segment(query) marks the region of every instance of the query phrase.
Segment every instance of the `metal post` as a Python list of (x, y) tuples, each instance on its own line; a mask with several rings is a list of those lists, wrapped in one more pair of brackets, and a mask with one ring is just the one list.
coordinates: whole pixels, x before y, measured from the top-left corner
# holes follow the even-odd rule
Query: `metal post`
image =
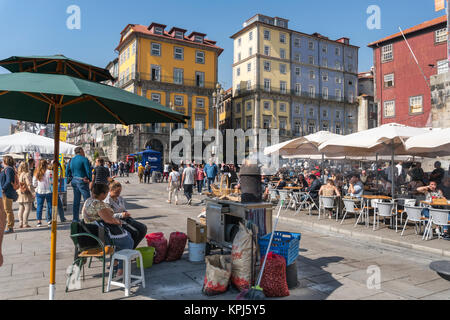
[(375, 165), (376, 171), (376, 187), (378, 190), (379, 178), (378, 163), (378, 153), (376, 153), (376, 167)]
[(394, 199), (395, 189), (395, 183), (394, 166), (394, 159), (395, 147), (394, 143), (392, 143), (391, 150), (391, 175), (392, 179), (391, 184), (391, 189), (392, 199)]

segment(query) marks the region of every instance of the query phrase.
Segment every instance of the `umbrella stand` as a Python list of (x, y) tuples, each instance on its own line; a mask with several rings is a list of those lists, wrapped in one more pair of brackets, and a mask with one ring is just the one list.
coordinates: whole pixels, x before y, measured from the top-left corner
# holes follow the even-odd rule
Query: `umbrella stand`
[(54, 300), (55, 293), (55, 289), (56, 259), (56, 243), (57, 231), (58, 189), (58, 165), (59, 149), (60, 131), (61, 109), (61, 105), (54, 105), (55, 113), (55, 120), (54, 143), (54, 152), (53, 175), (53, 184), (52, 207), (52, 213), (51, 236), (50, 273), (49, 294), (49, 300)]

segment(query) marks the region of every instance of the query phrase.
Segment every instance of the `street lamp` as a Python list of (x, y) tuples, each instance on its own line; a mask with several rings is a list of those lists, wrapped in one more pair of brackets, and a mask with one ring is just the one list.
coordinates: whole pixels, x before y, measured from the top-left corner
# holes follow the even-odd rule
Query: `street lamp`
[(219, 109), (221, 105), (224, 101), (225, 92), (224, 90), (218, 82), (216, 86), (215, 90), (212, 95), (213, 99), (213, 106), (216, 110), (216, 131), (217, 129), (216, 138), (216, 149), (215, 153), (217, 158), (217, 164), (219, 161), (219, 146), (220, 148), (219, 141)]

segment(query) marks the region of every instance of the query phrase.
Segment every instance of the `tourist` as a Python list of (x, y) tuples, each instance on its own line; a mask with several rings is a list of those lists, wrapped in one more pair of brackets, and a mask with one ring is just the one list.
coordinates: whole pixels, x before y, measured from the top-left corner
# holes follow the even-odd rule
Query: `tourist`
[(190, 166), (192, 165), (188, 162), (187, 161), (186, 166), (186, 167), (183, 172), (181, 183), (182, 184), (184, 189), (184, 193), (188, 201), (187, 200), (187, 205), (191, 205), (192, 201), (193, 188), (195, 181), (195, 169)]
[(421, 167), (421, 163), (413, 163), (410, 170), (409, 170), (407, 174), (411, 177), (411, 181), (419, 181), (423, 183), (424, 177), (424, 172), (422, 168)]
[(12, 157), (8, 156), (3, 157), (4, 168), (0, 175), (0, 183), (2, 191), (3, 199), (2, 197), (4, 209), (6, 213), (7, 219), (7, 229), (5, 233), (14, 233), (14, 223), (13, 202), (17, 200), (18, 196), (16, 191), (18, 188), (18, 177), (15, 168), (15, 163)]
[(180, 188), (180, 175), (175, 166), (172, 167), (172, 171), (169, 175), (169, 181), (168, 179), (169, 187), (168, 185), (169, 194), (169, 198), (166, 202), (171, 203), (172, 199), (172, 195), (174, 195), (175, 199), (175, 203), (177, 206), (178, 202), (178, 191)]
[(34, 175), (35, 165), (35, 160), (33, 158), (29, 158), (31, 159), (28, 159), (28, 165), (29, 173), (31, 177)]
[(151, 166), (147, 160), (145, 167), (144, 168), (144, 183), (150, 183), (151, 171)]
[(123, 161), (120, 161), (119, 164), (119, 171), (120, 177), (123, 177), (124, 176), (125, 166)]
[(131, 168), (131, 164), (128, 160), (125, 165), (125, 173), (128, 178), (129, 176), (129, 175)]
[[(444, 196), (442, 190), (438, 189), (437, 184), (438, 186), (437, 182), (432, 180), (429, 184), (428, 186), (425, 186), (417, 188), (417, 191), (423, 194), (425, 194), (426, 200), (426, 201), (431, 202), (435, 199), (443, 198)], [(424, 217), (429, 218), (429, 208), (425, 208), (421, 210)], [(445, 233), (444, 237), (447, 238), (449, 237), (448, 231), (448, 227), (443, 227)], [(437, 226), (435, 230), (435, 231), (439, 236), (440, 234), (440, 230), (438, 226)], [(449, 213), (448, 219), (450, 222), (450, 215)], [(436, 163), (435, 166), (436, 168)]]
[(48, 168), (48, 162), (45, 160), (40, 160), (38, 167), (33, 178), (33, 186), (36, 192), (37, 210), (37, 223), (36, 227), (42, 227), (42, 213), (45, 200), (47, 203), (47, 223), (49, 227), (51, 225), (52, 215), (52, 195), (50, 178), (51, 176), (51, 172)]
[(436, 185), (440, 185), (445, 175), (445, 170), (441, 168), (441, 163), (440, 161), (436, 161), (434, 165), (435, 169), (433, 171), (430, 176), (430, 181), (434, 181), (438, 184)]
[(19, 166), (18, 172), (19, 178), (18, 202), (19, 208), (18, 217), (19, 215), (19, 228), (28, 228), (32, 227), (28, 224), (28, 219), (30, 212), (32, 208), (32, 204), (34, 200), (34, 189), (32, 183), (32, 177), (29, 172), (28, 163), (24, 162)]
[(202, 164), (198, 164), (200, 165), (197, 165), (195, 176), (196, 180), (197, 188), (198, 193), (200, 194), (202, 193), (204, 177), (205, 177), (205, 173), (203, 169), (203, 165)]
[[(319, 190), (319, 196), (331, 197), (335, 196), (340, 197), (340, 192), (335, 185), (333, 180), (331, 179), (327, 179), (327, 182), (324, 186), (323, 184)], [(329, 219), (333, 218), (332, 217), (332, 213), (330, 210), (329, 215)]]
[(310, 185), (306, 190), (315, 201), (318, 197), (319, 192), (322, 185), (322, 184), (315, 174), (310, 174), (309, 179), (310, 177), (311, 183)]
[(143, 163), (139, 163), (138, 170), (137, 169), (138, 173), (139, 181), (141, 183), (143, 183), (143, 178), (145, 169), (143, 165), (141, 164)]
[(114, 218), (120, 219), (124, 222), (123, 226), (125, 230), (129, 232), (133, 239), (134, 245), (133, 249), (135, 249), (145, 236), (147, 232), (147, 227), (144, 223), (139, 222), (132, 218), (130, 213), (126, 210), (126, 203), (124, 199), (120, 196), (122, 189), (122, 187), (120, 183), (116, 181), (110, 183), (109, 188), (109, 193), (107, 197), (104, 202), (110, 205), (114, 212)]
[[(82, 217), (85, 223), (103, 227), (105, 231), (113, 243), (106, 243), (110, 245), (114, 244), (115, 251), (119, 251), (125, 249), (134, 249), (134, 242), (131, 236), (122, 226), (122, 221), (114, 217), (114, 212), (110, 205), (104, 202), (108, 194), (109, 190), (108, 186), (104, 184), (94, 184), (92, 191), (92, 196), (86, 200), (82, 209)], [(123, 273), (123, 263), (120, 259), (117, 264), (114, 265), (114, 269), (118, 268), (116, 276), (121, 276)]]
[(298, 186), (300, 187), (300, 191), (304, 191), (308, 186), (308, 184), (306, 180), (304, 175), (303, 174), (299, 174), (298, 179)]
[(170, 167), (168, 163), (165, 163), (164, 165), (163, 172), (163, 176), (162, 180), (164, 180), (165, 177), (166, 181), (167, 182), (168, 182), (169, 174), (169, 167)]
[(207, 181), (208, 191), (212, 193), (211, 184), (213, 184), (218, 173), (218, 169), (216, 165), (213, 161), (214, 160), (210, 159), (209, 163), (205, 165), (204, 169), (207, 177)]
[(76, 156), (71, 160), (68, 169), (68, 176), (73, 177), (71, 183), (73, 190), (74, 195), (73, 198), (73, 222), (78, 222), (79, 218), (81, 195), (85, 202), (90, 196), (89, 184), (92, 179), (92, 173), (88, 159), (85, 156), (84, 150), (80, 147), (76, 147), (75, 152)]
[(180, 177), (181, 177), (185, 168), (183, 162), (184, 161), (181, 161), (179, 166), (178, 171), (180, 175)]
[(283, 175), (281, 173), (279, 176), (280, 180), (277, 183), (275, 189), (280, 190), (284, 189), (287, 185), (286, 181), (285, 180)]
[(360, 177), (360, 180), (363, 185), (366, 185), (367, 184), (368, 176), (366, 170), (362, 170)]
[(108, 169), (104, 165), (104, 159), (102, 158), (97, 158), (95, 162), (95, 167), (93, 171), (92, 180), (91, 185), (90, 183), (90, 188), (91, 190), (94, 184), (98, 184), (100, 183), (108, 185), (112, 180), (112, 178)]
[(361, 198), (363, 194), (364, 190), (364, 187), (362, 183), (357, 175), (353, 175), (350, 180), (349, 183), (348, 193), (349, 193), (351, 197)]

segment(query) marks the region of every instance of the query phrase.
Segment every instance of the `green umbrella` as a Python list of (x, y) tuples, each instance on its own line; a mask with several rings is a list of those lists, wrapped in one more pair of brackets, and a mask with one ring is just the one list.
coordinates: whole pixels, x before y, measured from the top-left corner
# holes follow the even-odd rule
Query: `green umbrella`
[(114, 80), (109, 71), (105, 69), (94, 66), (68, 58), (63, 55), (53, 55), (49, 56), (14, 56), (0, 61), (0, 66), (12, 72), (31, 72), (55, 74), (63, 74), (76, 77), (83, 79), (99, 82), (109, 80)]
[[(55, 123), (53, 177), (58, 177), (58, 163), (60, 132), (60, 121), (71, 123), (119, 123), (125, 125), (141, 123), (149, 123), (170, 122), (183, 123), (187, 117), (157, 103), (118, 88), (64, 75), (20, 72), (0, 75), (0, 117), (4, 118), (44, 123)], [(49, 298), (53, 300), (55, 289), (56, 249), (58, 179), (53, 179), (53, 191), (52, 208), (53, 212), (51, 234), (51, 260)]]

